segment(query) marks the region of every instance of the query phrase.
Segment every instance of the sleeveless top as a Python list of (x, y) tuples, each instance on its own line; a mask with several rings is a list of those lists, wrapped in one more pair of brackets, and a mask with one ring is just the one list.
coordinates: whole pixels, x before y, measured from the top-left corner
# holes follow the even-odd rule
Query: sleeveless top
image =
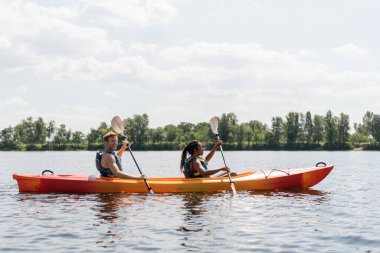
[(204, 168), (207, 170), (208, 168), (206, 160), (202, 158), (198, 157), (196, 158), (192, 156), (189, 157), (189, 158), (185, 160), (183, 167), (185, 172), (191, 177), (189, 178), (196, 178), (201, 177), (203, 176), (199, 173), (197, 171), (194, 167), (193, 165), (191, 169), (190, 166), (191, 168), (190, 164), (196, 160), (199, 160)]
[(100, 151), (97, 151), (95, 160), (96, 166), (102, 177), (112, 177), (114, 176), (111, 170), (112, 169), (102, 167), (101, 162), (102, 155), (106, 153), (112, 154), (115, 157), (117, 166), (118, 166), (119, 170), (123, 170), (122, 168), (121, 159), (117, 154), (116, 152), (112, 152), (103, 150), (98, 150)]

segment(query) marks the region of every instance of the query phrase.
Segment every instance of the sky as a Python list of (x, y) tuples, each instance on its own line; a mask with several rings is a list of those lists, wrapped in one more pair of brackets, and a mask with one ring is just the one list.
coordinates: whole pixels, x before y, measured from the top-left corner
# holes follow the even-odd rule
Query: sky
[(1, 0), (0, 8), (0, 129), (17, 124), (28, 116), (41, 117), (46, 121), (53, 120), (72, 129), (87, 132), (105, 122), (109, 123), (114, 115), (126, 118), (138, 114), (148, 113), (151, 127), (188, 122), (196, 123), (207, 121), (213, 116), (234, 111), (240, 123), (257, 119), (269, 125), (273, 116), (283, 116), (292, 111), (324, 115), (331, 109), (335, 116), (342, 112), (348, 114), (351, 122), (361, 122), (362, 117), (367, 110), (380, 114), (380, 31), (379, 1), (275, 0), (143, 0), (75, 0), (37, 1)]

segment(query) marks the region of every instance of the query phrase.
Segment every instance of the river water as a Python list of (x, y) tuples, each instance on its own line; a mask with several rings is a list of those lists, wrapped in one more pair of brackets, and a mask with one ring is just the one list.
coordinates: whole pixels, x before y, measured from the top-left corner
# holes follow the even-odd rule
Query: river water
[[(239, 192), (234, 196), (230, 192), (209, 194), (87, 194), (19, 194), (16, 182), (12, 178), (12, 173), (38, 174), (45, 169), (53, 170), (57, 174), (97, 174), (94, 165), (94, 152), (81, 151), (77, 152), (0, 152), (0, 252), (23, 252), (27, 251), (46, 252), (139, 252), (143, 251), (162, 252), (372, 252), (380, 252), (380, 203), (379, 199), (380, 171), (380, 152), (340, 152), (310, 151), (306, 152), (264, 151), (225, 152), (227, 163), (235, 171), (240, 172), (260, 169), (310, 167), (321, 161), (335, 165), (334, 170), (319, 184), (308, 190), (268, 192)], [(150, 177), (179, 176), (178, 166), (180, 152), (133, 152), (144, 173)], [(129, 153), (123, 155), (123, 165), (131, 173), (138, 173)], [(217, 152), (210, 164), (211, 168), (222, 166), (221, 156)]]

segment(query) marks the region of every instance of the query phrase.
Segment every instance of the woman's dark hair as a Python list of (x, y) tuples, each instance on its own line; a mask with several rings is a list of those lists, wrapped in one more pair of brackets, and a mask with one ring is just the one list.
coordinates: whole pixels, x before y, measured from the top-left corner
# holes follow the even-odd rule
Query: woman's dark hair
[(183, 149), (181, 158), (180, 167), (180, 171), (183, 172), (182, 169), (185, 161), (187, 157), (187, 153), (190, 153), (188, 154), (193, 155), (195, 151), (198, 147), (200, 144), (200, 142), (196, 140), (191, 140), (193, 141), (188, 142), (184, 149)]

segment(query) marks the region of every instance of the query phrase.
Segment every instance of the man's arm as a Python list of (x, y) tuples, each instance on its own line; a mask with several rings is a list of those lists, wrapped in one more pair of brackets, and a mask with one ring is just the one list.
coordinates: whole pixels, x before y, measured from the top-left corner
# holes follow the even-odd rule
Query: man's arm
[(116, 163), (116, 160), (114, 156), (109, 154), (104, 154), (102, 160), (102, 166), (103, 166), (110, 169), (115, 177), (119, 178), (134, 179), (142, 179), (147, 178), (143, 175), (144, 176), (135, 176), (124, 172), (119, 169)]
[(123, 154), (126, 148), (127, 149), (129, 146), (129, 141), (127, 140), (126, 139), (123, 143), (123, 145), (117, 153), (118, 156), (121, 157), (122, 157)]

